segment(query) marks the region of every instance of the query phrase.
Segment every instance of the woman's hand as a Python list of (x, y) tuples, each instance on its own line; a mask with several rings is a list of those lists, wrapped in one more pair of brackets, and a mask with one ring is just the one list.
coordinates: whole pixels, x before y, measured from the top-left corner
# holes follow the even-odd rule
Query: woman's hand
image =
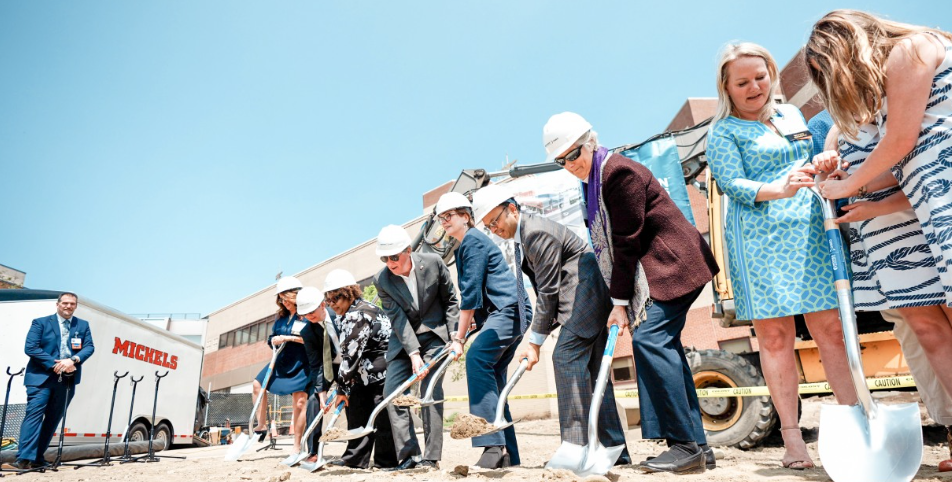
[(337, 406), (339, 406), (342, 401), (345, 405), (345, 406), (349, 407), (349, 403), (348, 396), (343, 394), (338, 394), (333, 404), (327, 405), (324, 410), (326, 412), (330, 411), (333, 407), (335, 410)]
[(843, 171), (836, 171), (830, 175), (826, 181), (819, 183), (818, 188), (820, 195), (827, 199), (842, 199), (858, 195), (858, 188), (853, 186), (852, 178)]
[(809, 188), (814, 186), (814, 177), (817, 171), (815, 166), (811, 164), (807, 164), (790, 172), (787, 176), (781, 190), (781, 195), (780, 199), (793, 197), (801, 188)]
[(616, 305), (611, 311), (608, 320), (607, 325), (609, 328), (613, 325), (619, 325), (619, 337), (628, 331), (628, 324), (627, 307)]
[[(829, 173), (839, 169), (841, 164), (849, 164), (847, 163), (843, 163), (837, 150), (828, 150), (818, 154), (813, 157), (812, 163), (819, 173), (825, 172)], [(845, 165), (842, 169), (846, 169)]]
[(280, 345), (284, 344), (287, 340), (287, 337), (282, 335), (278, 335), (273, 337), (272, 337), (271, 341), (272, 345)]

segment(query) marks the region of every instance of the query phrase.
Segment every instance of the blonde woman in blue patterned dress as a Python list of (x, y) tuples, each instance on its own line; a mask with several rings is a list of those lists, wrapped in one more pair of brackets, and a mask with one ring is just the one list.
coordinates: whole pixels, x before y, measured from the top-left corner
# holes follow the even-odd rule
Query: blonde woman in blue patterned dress
[(820, 351), (827, 377), (839, 403), (852, 404), (857, 400), (850, 383), (830, 264), (824, 237), (819, 206), (803, 188), (812, 186), (812, 166), (800, 167), (812, 155), (812, 143), (802, 115), (794, 106), (776, 104), (773, 100), (779, 81), (777, 65), (767, 50), (757, 44), (741, 43), (726, 46), (722, 51), (717, 70), (718, 110), (708, 136), (707, 155), (714, 176), (730, 201), (727, 211), (726, 237), (737, 319), (752, 321), (757, 334), (763, 373), (779, 417), (786, 452), (781, 462), (784, 467), (802, 469), (814, 467), (800, 432), (797, 412), (798, 378), (794, 351), (795, 331), (794, 315), (803, 314), (808, 328)]
[[(830, 180), (820, 184), (821, 193), (828, 198), (866, 197), (898, 183), (918, 218), (942, 286), (944, 303), (917, 307), (915, 318), (907, 320), (946, 391), (952, 394), (952, 353), (947, 349), (952, 342), (952, 228), (952, 68), (952, 33), (885, 20), (860, 11), (838, 10), (825, 15), (814, 27), (805, 51), (808, 70), (837, 126), (847, 138), (856, 139), (862, 134), (861, 125), (871, 123), (876, 126), (880, 139), (861, 165), (839, 180)], [(819, 168), (827, 170), (837, 167), (838, 159), (828, 159), (829, 163), (817, 163)], [(918, 283), (926, 283), (930, 277), (923, 277)]]

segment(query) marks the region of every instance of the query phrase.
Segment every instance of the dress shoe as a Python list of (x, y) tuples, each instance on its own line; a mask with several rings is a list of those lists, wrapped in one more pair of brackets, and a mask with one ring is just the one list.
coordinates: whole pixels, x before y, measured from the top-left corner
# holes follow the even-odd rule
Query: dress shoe
[(614, 464), (614, 466), (631, 465), (632, 463), (631, 457), (627, 451), (624, 451), (619, 457)]
[(701, 448), (704, 454), (705, 464), (706, 470), (711, 470), (716, 468), (716, 459), (713, 450), (710, 446), (702, 446)]
[(381, 470), (388, 472), (399, 471), (411, 469), (415, 468), (418, 464), (412, 457), (408, 457), (408, 458), (396, 466), (392, 467), (384, 468)]
[(53, 468), (52, 464), (51, 464), (45, 460), (41, 459), (42, 460), (36, 460), (32, 462), (31, 463), (31, 468), (34, 469), (51, 469)]
[(332, 466), (341, 467), (346, 465), (343, 459), (336, 459), (330, 461), (325, 464), (328, 466)]
[(434, 469), (438, 471), (440, 467), (438, 461), (428, 460), (423, 460), (417, 464), (417, 468)]
[(18, 459), (13, 463), (8, 465), (15, 470), (27, 470), (31, 469), (32, 465), (31, 461), (26, 460), (22, 459)]
[(641, 463), (641, 468), (647, 472), (670, 472), (680, 474), (702, 472), (706, 469), (704, 452), (693, 442), (689, 444), (674, 444), (665, 452), (658, 456), (645, 461)]
[(503, 446), (492, 446), (485, 448), (483, 453), (479, 460), (474, 466), (489, 469), (505, 468), (510, 466), (510, 458), (508, 453), (506, 453)]

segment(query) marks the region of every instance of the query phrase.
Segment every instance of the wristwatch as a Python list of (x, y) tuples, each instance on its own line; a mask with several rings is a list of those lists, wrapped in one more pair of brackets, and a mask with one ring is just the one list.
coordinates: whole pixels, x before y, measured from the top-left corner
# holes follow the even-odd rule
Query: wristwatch
[(79, 364), (81, 360), (78, 356), (73, 356), (70, 358), (74, 363), (75, 364)]

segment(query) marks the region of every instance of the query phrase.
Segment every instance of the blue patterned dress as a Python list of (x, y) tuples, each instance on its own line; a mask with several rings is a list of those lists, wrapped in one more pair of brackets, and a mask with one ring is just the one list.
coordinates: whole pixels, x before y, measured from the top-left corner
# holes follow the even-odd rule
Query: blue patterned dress
[[(891, 170), (913, 207), (933, 256), (945, 294), (945, 303), (952, 307), (952, 42), (945, 38), (935, 35), (945, 47), (945, 57), (936, 70), (932, 82), (932, 87), (922, 122), (916, 147)], [(888, 125), (888, 99), (886, 99), (876, 122), (881, 135), (885, 136)]]
[[(810, 192), (802, 189), (792, 198), (755, 203), (756, 194), (763, 185), (783, 178), (793, 169), (812, 155), (811, 139), (790, 142), (760, 122), (729, 117), (716, 123), (708, 135), (707, 152), (709, 164), (720, 187), (730, 200), (727, 207), (725, 232), (728, 254), (730, 276), (734, 293), (736, 316), (739, 320), (765, 319), (826, 310), (837, 307), (829, 251), (825, 241), (820, 208)], [(794, 106), (779, 106), (788, 115), (802, 116)]]

